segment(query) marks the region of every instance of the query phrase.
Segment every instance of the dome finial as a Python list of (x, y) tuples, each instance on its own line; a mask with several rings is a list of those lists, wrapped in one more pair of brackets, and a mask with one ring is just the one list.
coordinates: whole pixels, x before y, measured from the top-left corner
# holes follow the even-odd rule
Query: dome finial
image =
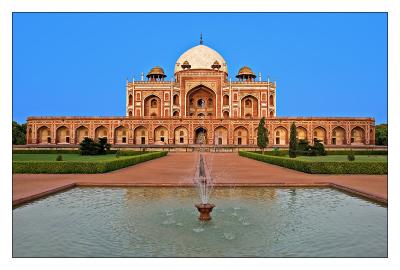
[(202, 32), (200, 35), (200, 45), (204, 45), (203, 44)]

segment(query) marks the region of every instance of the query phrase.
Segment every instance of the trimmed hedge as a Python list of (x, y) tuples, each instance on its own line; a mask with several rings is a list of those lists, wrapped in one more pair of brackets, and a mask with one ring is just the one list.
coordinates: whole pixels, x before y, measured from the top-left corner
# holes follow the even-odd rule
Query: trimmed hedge
[(388, 155), (388, 151), (386, 150), (328, 150), (328, 155), (348, 155), (352, 153), (355, 155)]
[(125, 150), (120, 150), (119, 153), (120, 156), (133, 156), (140, 155), (146, 153), (154, 153), (154, 151), (149, 151), (145, 152), (141, 151)]
[(13, 161), (13, 173), (29, 173), (36, 174), (40, 173), (57, 174), (88, 174), (103, 173), (119, 169), (164, 156), (166, 156), (168, 152), (159, 152), (146, 153), (141, 155), (119, 157), (110, 161), (92, 161), (88, 162), (70, 161)]
[[(72, 150), (58, 149), (48, 150), (40, 149), (36, 150), (26, 149), (14, 149), (12, 154), (80, 154), (80, 150)], [(143, 154), (144, 152), (143, 151), (125, 150), (119, 150), (120, 154), (120, 156), (131, 156)], [(111, 150), (107, 151), (107, 154), (113, 154), (117, 153), (118, 150)], [(146, 151), (145, 153), (152, 153), (156, 151), (154, 151)]]
[(79, 150), (75, 150), (55, 149), (50, 150), (48, 149), (39, 149), (35, 150), (31, 149), (15, 149), (11, 152), (14, 154), (78, 154), (80, 153)]
[(314, 174), (376, 174), (380, 175), (383, 174), (387, 174), (388, 170), (388, 162), (359, 162), (355, 161), (351, 162), (331, 162), (309, 161), (303, 161), (290, 158), (286, 157), (281, 157), (266, 155), (259, 154), (254, 152), (239, 151), (239, 155), (257, 160), (264, 162), (307, 173)]
[[(353, 155), (388, 155), (388, 151), (384, 150), (352, 150)], [(275, 156), (288, 156), (289, 152), (288, 150), (283, 150), (275, 151), (271, 150), (273, 151), (266, 151), (265, 150), (264, 155)], [(327, 151), (327, 155), (348, 155), (352, 152), (349, 150), (325, 150)], [(261, 151), (257, 151), (253, 152), (256, 153), (261, 154)]]

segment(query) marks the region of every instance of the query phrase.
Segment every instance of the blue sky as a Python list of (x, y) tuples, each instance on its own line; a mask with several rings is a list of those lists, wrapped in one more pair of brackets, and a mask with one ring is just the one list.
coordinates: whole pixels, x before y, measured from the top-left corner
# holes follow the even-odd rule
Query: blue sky
[(377, 124), (387, 122), (387, 15), (380, 13), (176, 13), (13, 13), (13, 119), (21, 123), (29, 116), (125, 116), (125, 85), (127, 77), (139, 79), (141, 72), (147, 73), (154, 65), (163, 66), (169, 80), (173, 74), (174, 63), (183, 52), (199, 43), (199, 34), (203, 33), (204, 44), (218, 51), (227, 61), (230, 77), (234, 78), (240, 67), (248, 64), (257, 75), (261, 71), (265, 80), (268, 74), (272, 80), (277, 80), (277, 116), (362, 116), (375, 117)]

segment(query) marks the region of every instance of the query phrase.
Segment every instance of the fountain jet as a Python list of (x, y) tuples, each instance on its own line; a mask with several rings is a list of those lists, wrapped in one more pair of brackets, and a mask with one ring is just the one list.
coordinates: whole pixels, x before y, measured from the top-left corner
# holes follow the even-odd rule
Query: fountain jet
[(199, 220), (206, 221), (211, 220), (210, 214), (215, 206), (214, 204), (209, 203), (209, 197), (212, 191), (213, 187), (213, 182), (211, 176), (204, 158), (203, 154), (200, 154), (199, 162), (196, 169), (196, 173), (194, 179), (200, 197), (201, 203), (195, 205), (200, 213)]

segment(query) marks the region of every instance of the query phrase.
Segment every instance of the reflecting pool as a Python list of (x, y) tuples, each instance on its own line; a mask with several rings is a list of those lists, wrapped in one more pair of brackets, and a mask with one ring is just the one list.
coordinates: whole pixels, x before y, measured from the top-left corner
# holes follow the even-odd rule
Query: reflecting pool
[(13, 257), (20, 257), (387, 257), (387, 207), (330, 188), (278, 188), (262, 187), (218, 188), (214, 190), (210, 201), (216, 205), (212, 213), (212, 220), (208, 222), (199, 222), (197, 209), (193, 206), (200, 201), (195, 188), (171, 188), (135, 187), (131, 188), (75, 188), (21, 206), (13, 210)]

